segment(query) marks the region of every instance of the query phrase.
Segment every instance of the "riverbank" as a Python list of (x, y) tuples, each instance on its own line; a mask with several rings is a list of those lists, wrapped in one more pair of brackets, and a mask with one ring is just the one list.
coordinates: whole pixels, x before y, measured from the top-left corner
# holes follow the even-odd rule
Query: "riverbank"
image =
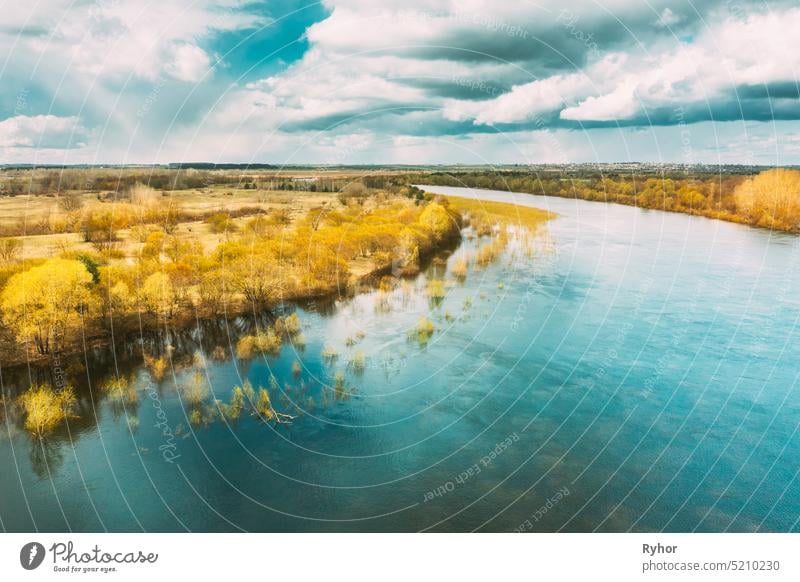
[(542, 174), (520, 171), (434, 173), (410, 177), (417, 183), (448, 187), (471, 188), (622, 204), (628, 206), (699, 216), (783, 232), (800, 234), (800, 171), (777, 168), (754, 175), (710, 175), (694, 176), (686, 174), (659, 177), (650, 175), (638, 176), (634, 173), (605, 174), (598, 172)]
[[(54, 353), (67, 358), (111, 342), (124, 342), (151, 330), (182, 329), (223, 314), (229, 317), (268, 312), (279, 306), (354, 295), (363, 287), (374, 287), (383, 279), (414, 275), (424, 262), (458, 247), (462, 226), (470, 223), (480, 235), (493, 235), (495, 227), (513, 224), (534, 231), (554, 215), (545, 211), (506, 204), (477, 204), (466, 198), (437, 199), (431, 196), (421, 204), (397, 198), (380, 199), (342, 209), (315, 209), (290, 225), (259, 224), (256, 219), (213, 249), (208, 255), (185, 239), (172, 240), (157, 231), (140, 247), (135, 264), (67, 253), (9, 277), (0, 297), (6, 323), (0, 335), (1, 366), (51, 363)], [(52, 293), (38, 294), (30, 289), (44, 283), (57, 272), (65, 283)]]

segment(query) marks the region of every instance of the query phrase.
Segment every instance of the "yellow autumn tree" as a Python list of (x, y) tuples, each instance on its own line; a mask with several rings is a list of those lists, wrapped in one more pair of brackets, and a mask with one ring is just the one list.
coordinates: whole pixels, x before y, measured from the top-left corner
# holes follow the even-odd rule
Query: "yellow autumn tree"
[(234, 259), (226, 265), (230, 273), (233, 285), (244, 297), (248, 304), (255, 306), (263, 306), (280, 297), (285, 289), (285, 283), (282, 278), (280, 261), (276, 261), (271, 252), (264, 252), (259, 248), (252, 252)]
[(138, 291), (138, 296), (140, 304), (146, 311), (156, 314), (162, 313), (168, 316), (172, 315), (176, 306), (176, 295), (171, 281), (168, 275), (159, 271), (148, 276), (144, 281), (141, 287)]
[(433, 235), (435, 240), (441, 240), (451, 235), (454, 231), (455, 218), (449, 213), (445, 207), (437, 203), (431, 203), (426, 206), (420, 215), (419, 220), (420, 225)]
[(66, 387), (58, 391), (47, 385), (35, 385), (20, 396), (18, 400), (25, 415), (25, 428), (33, 434), (41, 438), (54, 429), (62, 422), (73, 415), (72, 410), (76, 402), (75, 394), (71, 387)]
[(93, 299), (90, 287), (93, 279), (82, 261), (54, 258), (11, 277), (0, 297), (0, 304), (5, 322), (15, 333), (20, 341), (32, 341), (40, 354), (50, 353), (61, 342), (68, 327), (77, 320), (81, 312), (88, 308)]
[(737, 187), (734, 193), (738, 213), (744, 215), (754, 224), (760, 226), (793, 230), (800, 228), (800, 171), (784, 169), (771, 169), (747, 180)]

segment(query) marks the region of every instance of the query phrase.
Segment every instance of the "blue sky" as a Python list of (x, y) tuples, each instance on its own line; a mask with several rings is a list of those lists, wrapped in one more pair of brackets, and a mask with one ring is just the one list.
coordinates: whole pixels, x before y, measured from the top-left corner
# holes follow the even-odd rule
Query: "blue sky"
[(648, 1), (637, 0), (510, 2), (479, 0), (327, 0), (323, 2), (216, 0), (41, 0), (33, 2), (4, 1), (0, 15), (0, 163), (151, 163), (189, 161), (291, 164), (442, 163), (550, 163), (632, 161), (710, 163), (800, 164), (800, 40), (800, 6), (791, 1), (749, 2), (742, 0)]

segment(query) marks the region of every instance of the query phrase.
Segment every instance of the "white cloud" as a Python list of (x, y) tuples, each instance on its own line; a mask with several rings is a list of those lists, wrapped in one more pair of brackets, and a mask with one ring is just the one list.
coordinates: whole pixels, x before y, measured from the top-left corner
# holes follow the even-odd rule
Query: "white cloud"
[(77, 117), (59, 117), (52, 115), (27, 116), (21, 115), (0, 121), (0, 148), (15, 148), (19, 147), (32, 148), (69, 148), (82, 146), (86, 131), (80, 124)]
[[(133, 0), (96, 1), (87, 6), (77, 7), (63, 0), (43, 0), (35, 3), (35, 10), (18, 9), (5, 34), (0, 34), (0, 46), (20, 63), (29, 58), (34, 62), (55, 61), (71, 75), (85, 75), (88, 81), (127, 81), (131, 76), (153, 80), (162, 74), (193, 82), (203, 75), (197, 71), (211, 63), (208, 55), (197, 45), (201, 40), (217, 32), (245, 29), (267, 25), (270, 18), (248, 12), (241, 2), (228, 0), (199, 0), (187, 3), (180, 0), (160, 0), (156, 2), (141, 2)], [(23, 35), (18, 40), (15, 28), (24, 31), (42, 30), (43, 34)]]
[(446, 110), (450, 116), (459, 117), (455, 112), (471, 112), (470, 117), (478, 124), (522, 122), (545, 110), (559, 110), (560, 119), (576, 121), (621, 121), (641, 117), (654, 108), (704, 104), (734, 94), (736, 87), (784, 81), (795, 82), (800, 71), (800, 53), (796, 50), (793, 30), (800, 28), (800, 8), (790, 10), (751, 15), (745, 19), (727, 18), (706, 29), (694, 42), (652, 54), (613, 54), (587, 67), (582, 74), (567, 77), (555, 76), (516, 87), (509, 93), (483, 103), (450, 103)]
[(189, 44), (180, 44), (174, 48), (172, 62), (166, 65), (166, 72), (172, 77), (178, 80), (190, 82), (199, 82), (209, 71), (211, 64), (208, 54), (202, 49), (196, 46)]
[(578, 105), (573, 107), (567, 107), (560, 111), (560, 118), (577, 121), (612, 121), (620, 119), (626, 119), (635, 115), (639, 110), (639, 103), (635, 95), (635, 83), (631, 80), (627, 80), (615, 88), (612, 92), (597, 96), (589, 96)]
[(534, 121), (538, 115), (560, 108), (567, 99), (574, 99), (575, 95), (587, 94), (591, 90), (592, 82), (583, 72), (566, 75), (557, 75), (541, 80), (513, 87), (510, 91), (490, 101), (464, 101), (452, 100), (445, 104), (444, 111), (445, 118), (458, 121), (472, 118), (477, 125), (488, 125), (529, 121)]
[[(91, 143), (99, 157), (116, 150), (128, 161), (166, 161), (171, 159), (252, 160), (256, 156), (280, 162), (282, 155), (296, 162), (331, 160), (337, 149), (346, 151), (349, 163), (376, 155), (415, 161), (437, 161), (437, 147), (455, 156), (461, 146), (494, 148), (512, 155), (500, 138), (486, 138), (486, 126), (533, 122), (561, 117), (562, 123), (637, 120), (654, 108), (699, 105), (731, 95), (734, 87), (796, 79), (800, 59), (792, 31), (800, 26), (800, 9), (777, 4), (770, 13), (747, 5), (740, 11), (727, 10), (724, 0), (709, 0), (696, 5), (701, 20), (667, 0), (608, 0), (600, 4), (574, 0), (510, 3), (479, 0), (322, 0), (330, 14), (307, 30), (308, 49), (300, 61), (260, 81), (220, 88), (207, 100), (183, 109), (200, 119), (195, 127), (170, 127), (166, 136), (154, 121), (168, 119), (186, 95), (195, 83), (221, 83), (224, 75), (212, 73), (216, 56), (209, 40), (219, 32), (263, 26), (271, 19), (255, 13), (266, 5), (238, 0), (96, 1), (79, 9), (69, 0), (42, 0), (13, 9), (0, 27), (0, 50), (20, 78), (51, 92), (55, 101), (67, 95), (77, 111), (91, 111), (102, 128), (111, 119), (102, 143)], [(550, 152), (544, 132), (518, 132), (524, 150), (539, 158)], [(7, 124), (1, 147), (25, 147), (36, 139)], [(152, 125), (133, 136), (145, 98), (152, 111), (143, 121)], [(450, 139), (436, 135), (471, 125), (476, 130)], [(16, 38), (14, 27), (45, 31)], [(490, 90), (464, 90), (475, 83)], [(391, 157), (389, 143), (403, 152)]]

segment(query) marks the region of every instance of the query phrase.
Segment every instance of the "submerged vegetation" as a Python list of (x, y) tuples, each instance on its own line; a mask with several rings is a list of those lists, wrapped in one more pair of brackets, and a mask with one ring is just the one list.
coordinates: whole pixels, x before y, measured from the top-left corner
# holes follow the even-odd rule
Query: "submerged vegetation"
[(360, 350), (355, 352), (348, 362), (348, 367), (352, 369), (357, 375), (363, 373), (366, 367), (366, 357), (363, 351)]
[(68, 386), (58, 391), (47, 385), (34, 385), (19, 397), (18, 401), (23, 411), (25, 418), (24, 425), (27, 430), (34, 435), (41, 438), (51, 432), (59, 425), (73, 415), (73, 408), (76, 403), (74, 391)]
[(416, 324), (413, 330), (412, 335), (417, 341), (423, 344), (427, 342), (431, 338), (435, 331), (435, 327), (432, 321), (426, 317), (421, 317)]
[(130, 378), (123, 376), (118, 377), (114, 377), (102, 384), (100, 388), (102, 392), (106, 394), (112, 402), (117, 402), (125, 405), (138, 403), (138, 394), (134, 383)]
[(247, 335), (240, 338), (236, 345), (236, 354), (239, 359), (248, 359), (252, 357), (256, 354), (278, 354), (283, 343), (281, 338), (272, 327), (265, 331), (261, 331), (253, 335)]
[(466, 257), (459, 257), (454, 263), (452, 267), (451, 271), (453, 275), (457, 280), (462, 281), (466, 279), (468, 272), (469, 263)]
[(535, 231), (548, 220), (554, 217), (553, 213), (536, 208), (511, 204), (458, 197), (447, 197), (451, 207), (457, 210), (480, 236), (490, 235), (494, 230), (511, 226)]

